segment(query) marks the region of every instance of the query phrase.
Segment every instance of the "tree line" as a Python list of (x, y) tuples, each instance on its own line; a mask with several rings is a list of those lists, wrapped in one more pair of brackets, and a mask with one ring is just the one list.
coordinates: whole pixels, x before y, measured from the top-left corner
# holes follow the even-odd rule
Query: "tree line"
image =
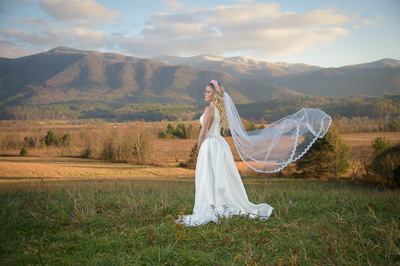
[(80, 131), (78, 134), (71, 134), (67, 132), (58, 136), (51, 128), (44, 136), (37, 132), (30, 132), (21, 139), (21, 135), (14, 132), (0, 134), (0, 154), (11, 149), (20, 149), (20, 155), (24, 156), (28, 155), (30, 149), (45, 149), (62, 148), (63, 156), (68, 156), (86, 158), (97, 158), (112, 162), (131, 162), (139, 164), (148, 163), (154, 163), (155, 157), (152, 142), (152, 135), (147, 134), (135, 126), (130, 126), (126, 127), (101, 127), (97, 129), (90, 127)]
[[(398, 124), (391, 125), (392, 121), (400, 121), (400, 95), (388, 95), (383, 97), (363, 96), (356, 96), (344, 98), (309, 96), (304, 96), (291, 99), (276, 99), (266, 102), (256, 102), (245, 104), (237, 104), (237, 106), (240, 116), (252, 123), (259, 124), (268, 124), (295, 112), (303, 108), (320, 108), (336, 119), (344, 118), (349, 120), (358, 119), (367, 119), (379, 128), (373, 130), (382, 131), (386, 128), (387, 131), (393, 131), (400, 130)], [(85, 119), (93, 119), (98, 118), (118, 121), (118, 122), (139, 120), (146, 121), (185, 121), (197, 119), (204, 110), (204, 105), (165, 105), (154, 103), (153, 104), (135, 103), (121, 104), (102, 102), (80, 101), (53, 105), (31, 106), (3, 106), (0, 110), (0, 120), (62, 120)]]

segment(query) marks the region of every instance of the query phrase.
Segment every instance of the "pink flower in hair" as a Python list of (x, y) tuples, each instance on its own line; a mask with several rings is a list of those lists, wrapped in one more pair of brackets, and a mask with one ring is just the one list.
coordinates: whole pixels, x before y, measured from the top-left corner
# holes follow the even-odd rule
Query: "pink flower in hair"
[(221, 93), (221, 90), (219, 85), (217, 81), (213, 79), (210, 83), (212, 83), (216, 89), (218, 93)]

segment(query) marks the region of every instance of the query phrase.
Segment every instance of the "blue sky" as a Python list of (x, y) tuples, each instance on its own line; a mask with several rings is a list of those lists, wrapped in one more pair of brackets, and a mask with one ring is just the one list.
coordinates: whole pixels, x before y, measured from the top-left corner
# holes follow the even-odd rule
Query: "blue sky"
[(223, 56), (246, 56), (266, 61), (277, 62), (303, 63), (327, 67), (335, 67), (370, 62), (385, 58), (400, 59), (400, 0), (309, 0), (305, 1), (293, 0), (271, 1), (241, 0), (232, 1), (135, 0), (113, 1), (99, 0), (0, 0), (0, 57), (15, 58), (49, 50), (58, 46), (67, 46), (80, 49), (114, 52), (141, 57), (161, 55), (193, 56), (203, 54), (209, 54)]

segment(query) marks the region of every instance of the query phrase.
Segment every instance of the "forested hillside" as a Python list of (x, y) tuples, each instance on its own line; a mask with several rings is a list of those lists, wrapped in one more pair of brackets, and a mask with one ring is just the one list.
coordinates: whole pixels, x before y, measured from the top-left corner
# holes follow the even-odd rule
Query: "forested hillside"
[[(142, 120), (147, 121), (178, 120), (190, 120), (199, 118), (204, 109), (206, 104), (199, 104), (187, 105), (182, 104), (168, 105), (157, 104), (131, 103), (125, 104), (119, 107), (113, 107), (99, 102), (75, 102), (70, 105), (66, 104), (38, 106), (20, 106), (8, 107), (1, 111), (0, 115), (0, 119), (26, 120), (83, 119), (97, 118), (122, 122), (125, 121)], [(367, 117), (371, 119), (383, 119), (388, 122), (396, 120), (400, 120), (400, 94), (391, 96), (377, 97), (363, 96), (344, 98), (321, 97), (315, 96), (304, 96), (289, 100), (281, 99), (277, 99), (266, 102), (262, 101), (245, 104), (237, 104), (238, 111), (242, 117), (253, 123), (270, 123), (299, 110), (302, 108), (320, 108), (333, 117), (338, 118), (344, 117), (348, 118), (359, 117)]]
[(44, 53), (15, 59), (0, 58), (0, 108), (3, 110), (11, 106), (30, 106), (34, 107), (62, 105), (74, 110), (86, 111), (85, 104), (90, 109), (96, 108), (96, 105), (107, 106), (114, 109), (122, 107), (124, 104), (139, 103), (182, 104), (194, 104), (202, 102), (205, 85), (212, 79), (217, 79), (227, 86), (235, 100), (241, 102), (249, 102), (257, 100), (268, 100), (274, 98), (291, 98), (301, 94), (275, 85), (252, 80), (241, 79), (224, 72), (199, 69), (184, 65), (176, 66), (170, 65), (149, 59), (125, 56), (120, 54), (77, 50), (64, 47), (59, 47)]

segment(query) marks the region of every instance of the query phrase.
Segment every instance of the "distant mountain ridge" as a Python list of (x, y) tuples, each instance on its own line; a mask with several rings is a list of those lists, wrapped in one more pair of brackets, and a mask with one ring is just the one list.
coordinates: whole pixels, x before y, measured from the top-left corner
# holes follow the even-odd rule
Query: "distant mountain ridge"
[(203, 55), (191, 57), (161, 56), (150, 58), (141, 58), (115, 53), (107, 53), (96, 51), (86, 51), (65, 47), (58, 47), (46, 52), (15, 59), (0, 58), (0, 109), (12, 106), (36, 106), (60, 104), (66, 104), (70, 106), (81, 105), (88, 102), (101, 103), (117, 108), (131, 103), (184, 104), (204, 105), (203, 95), (206, 84), (212, 79), (217, 79), (223, 84), (236, 102), (247, 103), (257, 101), (267, 101), (278, 98), (288, 99), (304, 95), (344, 97), (355, 95), (378, 95), (400, 93), (400, 60), (384, 59), (374, 62), (336, 68), (325, 68), (305, 64), (273, 63), (240, 56), (227, 58), (210, 55)]
[(188, 65), (199, 68), (222, 71), (241, 78), (251, 79), (266, 83), (271, 83), (277, 86), (284, 87), (297, 92), (317, 96), (346, 97), (360, 94), (363, 95), (382, 95), (386, 93), (393, 94), (400, 93), (400, 60), (388, 59), (388, 58), (369, 63), (346, 66), (335, 68), (325, 68), (304, 64), (276, 63), (267, 62), (244, 57), (234, 57), (226, 58), (208, 55), (202, 55), (193, 57), (157, 56), (151, 58), (159, 61), (174, 65)]
[(64, 47), (58, 47), (46, 52), (15, 59), (0, 58), (0, 102), (2, 107), (18, 105), (37, 105), (63, 103), (80, 100), (109, 102), (118, 105), (129, 103), (160, 103), (164, 104), (179, 103), (195, 104), (204, 103), (203, 95), (206, 83), (213, 79), (218, 79), (226, 85), (235, 101), (248, 102), (260, 100), (266, 101), (273, 98), (291, 98), (301, 94), (285, 88), (255, 80), (242, 79), (231, 75), (225, 72), (200, 69), (185, 65), (174, 66), (151, 59), (133, 57), (115, 53), (104, 53), (96, 51), (85, 51)]

